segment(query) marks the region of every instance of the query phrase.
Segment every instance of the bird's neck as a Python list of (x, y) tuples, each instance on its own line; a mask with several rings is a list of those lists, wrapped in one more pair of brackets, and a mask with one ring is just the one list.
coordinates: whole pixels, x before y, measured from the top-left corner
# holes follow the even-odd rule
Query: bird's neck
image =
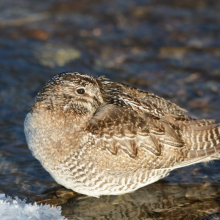
[(52, 107), (54, 108), (45, 108), (45, 106), (40, 103), (37, 102), (31, 110), (33, 114), (36, 114), (40, 118), (43, 125), (44, 126), (50, 127), (56, 129), (60, 128), (61, 127), (66, 128), (68, 132), (72, 129), (72, 132), (76, 132), (82, 130), (84, 130), (84, 127), (86, 127), (90, 120), (92, 114), (91, 113), (86, 111), (82, 112), (75, 111), (71, 111), (67, 109)]
[(76, 114), (65, 114), (61, 111), (57, 111), (46, 109), (36, 103), (32, 110), (28, 115), (25, 122), (25, 132), (29, 147), (37, 159), (44, 163), (48, 163), (48, 157), (54, 158), (53, 159), (52, 163), (56, 164), (56, 162), (61, 160), (67, 156), (70, 153), (76, 152), (81, 146), (81, 142), (83, 138), (83, 132), (87, 125), (89, 121), (88, 115), (80, 116)]

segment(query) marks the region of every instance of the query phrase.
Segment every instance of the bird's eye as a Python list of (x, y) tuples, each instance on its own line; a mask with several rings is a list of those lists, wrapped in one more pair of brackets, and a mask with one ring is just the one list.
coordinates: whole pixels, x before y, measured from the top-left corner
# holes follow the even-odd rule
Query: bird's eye
[(75, 91), (79, 94), (84, 94), (85, 92), (86, 91), (82, 88), (78, 89)]

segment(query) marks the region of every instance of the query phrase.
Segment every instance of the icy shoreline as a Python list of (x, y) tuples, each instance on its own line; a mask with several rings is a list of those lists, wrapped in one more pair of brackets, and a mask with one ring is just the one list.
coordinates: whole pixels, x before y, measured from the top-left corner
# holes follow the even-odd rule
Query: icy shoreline
[(7, 197), (3, 194), (0, 194), (0, 212), (1, 220), (26, 220), (30, 219), (35, 220), (49, 219), (54, 220), (66, 220), (66, 218), (61, 215), (61, 207), (55, 207), (48, 205), (37, 205), (36, 203), (32, 204), (27, 204), (25, 200), (21, 200), (18, 198), (13, 199), (9, 197)]

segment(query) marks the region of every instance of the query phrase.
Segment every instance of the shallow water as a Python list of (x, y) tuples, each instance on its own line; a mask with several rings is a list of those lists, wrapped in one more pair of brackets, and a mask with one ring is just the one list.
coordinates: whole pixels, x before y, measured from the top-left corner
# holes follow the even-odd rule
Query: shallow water
[[(62, 0), (38, 1), (36, 5), (27, 0), (1, 0), (0, 5), (0, 126), (0, 191), (8, 195), (32, 200), (44, 190), (57, 185), (50, 176), (32, 156), (26, 144), (23, 129), (23, 122), (38, 90), (54, 75), (63, 71), (73, 71), (84, 72), (95, 76), (104, 75), (112, 80), (123, 82), (147, 90), (171, 100), (189, 111), (189, 115), (201, 118), (213, 118), (220, 122), (220, 2), (216, 0), (181, 1), (141, 0), (134, 1), (112, 0), (78, 1)], [(167, 201), (169, 196), (162, 190), (167, 189), (171, 193), (176, 192), (181, 195), (182, 188), (179, 184), (199, 184), (193, 188), (196, 197), (200, 202), (208, 198), (208, 205), (218, 207), (210, 211), (207, 206), (201, 216), (209, 216), (219, 212), (219, 193), (217, 189), (220, 185), (219, 160), (206, 164), (200, 164), (175, 170), (161, 182), (148, 186), (134, 194), (117, 197), (104, 197), (99, 200), (92, 199), (77, 203), (72, 214), (74, 219), (103, 219), (108, 218), (117, 219), (134, 219), (135, 215), (138, 219), (157, 218), (166, 218), (167, 208), (173, 207), (172, 202), (156, 215), (148, 215), (146, 211), (140, 211), (139, 216), (135, 211), (133, 217), (129, 214), (125, 215), (121, 206), (113, 207), (115, 213), (109, 216), (100, 212), (82, 214), (83, 206), (95, 203), (104, 204), (108, 212), (112, 207), (112, 199), (124, 204), (130, 196), (136, 203), (126, 208), (126, 214), (138, 209), (147, 209), (155, 214), (155, 210), (149, 209), (149, 204), (137, 202), (141, 199), (150, 201), (157, 206), (163, 204), (160, 200), (151, 201), (156, 195), (151, 193), (151, 197), (142, 198), (142, 193), (154, 187), (160, 195), (164, 195)], [(207, 197), (197, 198), (197, 192), (201, 192), (201, 185), (207, 183)], [(192, 211), (199, 208), (184, 199), (185, 207)], [(216, 188), (212, 195), (208, 194), (213, 183)], [(184, 209), (178, 209), (179, 216), (184, 216)], [(64, 207), (64, 213), (69, 216), (69, 212)], [(187, 197), (182, 193), (182, 200)]]

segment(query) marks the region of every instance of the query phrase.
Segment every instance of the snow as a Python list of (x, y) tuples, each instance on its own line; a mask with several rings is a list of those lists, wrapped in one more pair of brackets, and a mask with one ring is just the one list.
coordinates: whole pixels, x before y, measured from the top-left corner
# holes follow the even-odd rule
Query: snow
[(21, 200), (18, 198), (13, 199), (9, 197), (7, 197), (3, 194), (0, 194), (0, 219), (3, 220), (46, 220), (44, 219), (53, 220), (65, 220), (65, 219), (61, 214), (61, 207), (55, 207), (48, 205), (37, 205), (36, 203), (32, 204), (27, 204), (26, 205), (25, 200)]

